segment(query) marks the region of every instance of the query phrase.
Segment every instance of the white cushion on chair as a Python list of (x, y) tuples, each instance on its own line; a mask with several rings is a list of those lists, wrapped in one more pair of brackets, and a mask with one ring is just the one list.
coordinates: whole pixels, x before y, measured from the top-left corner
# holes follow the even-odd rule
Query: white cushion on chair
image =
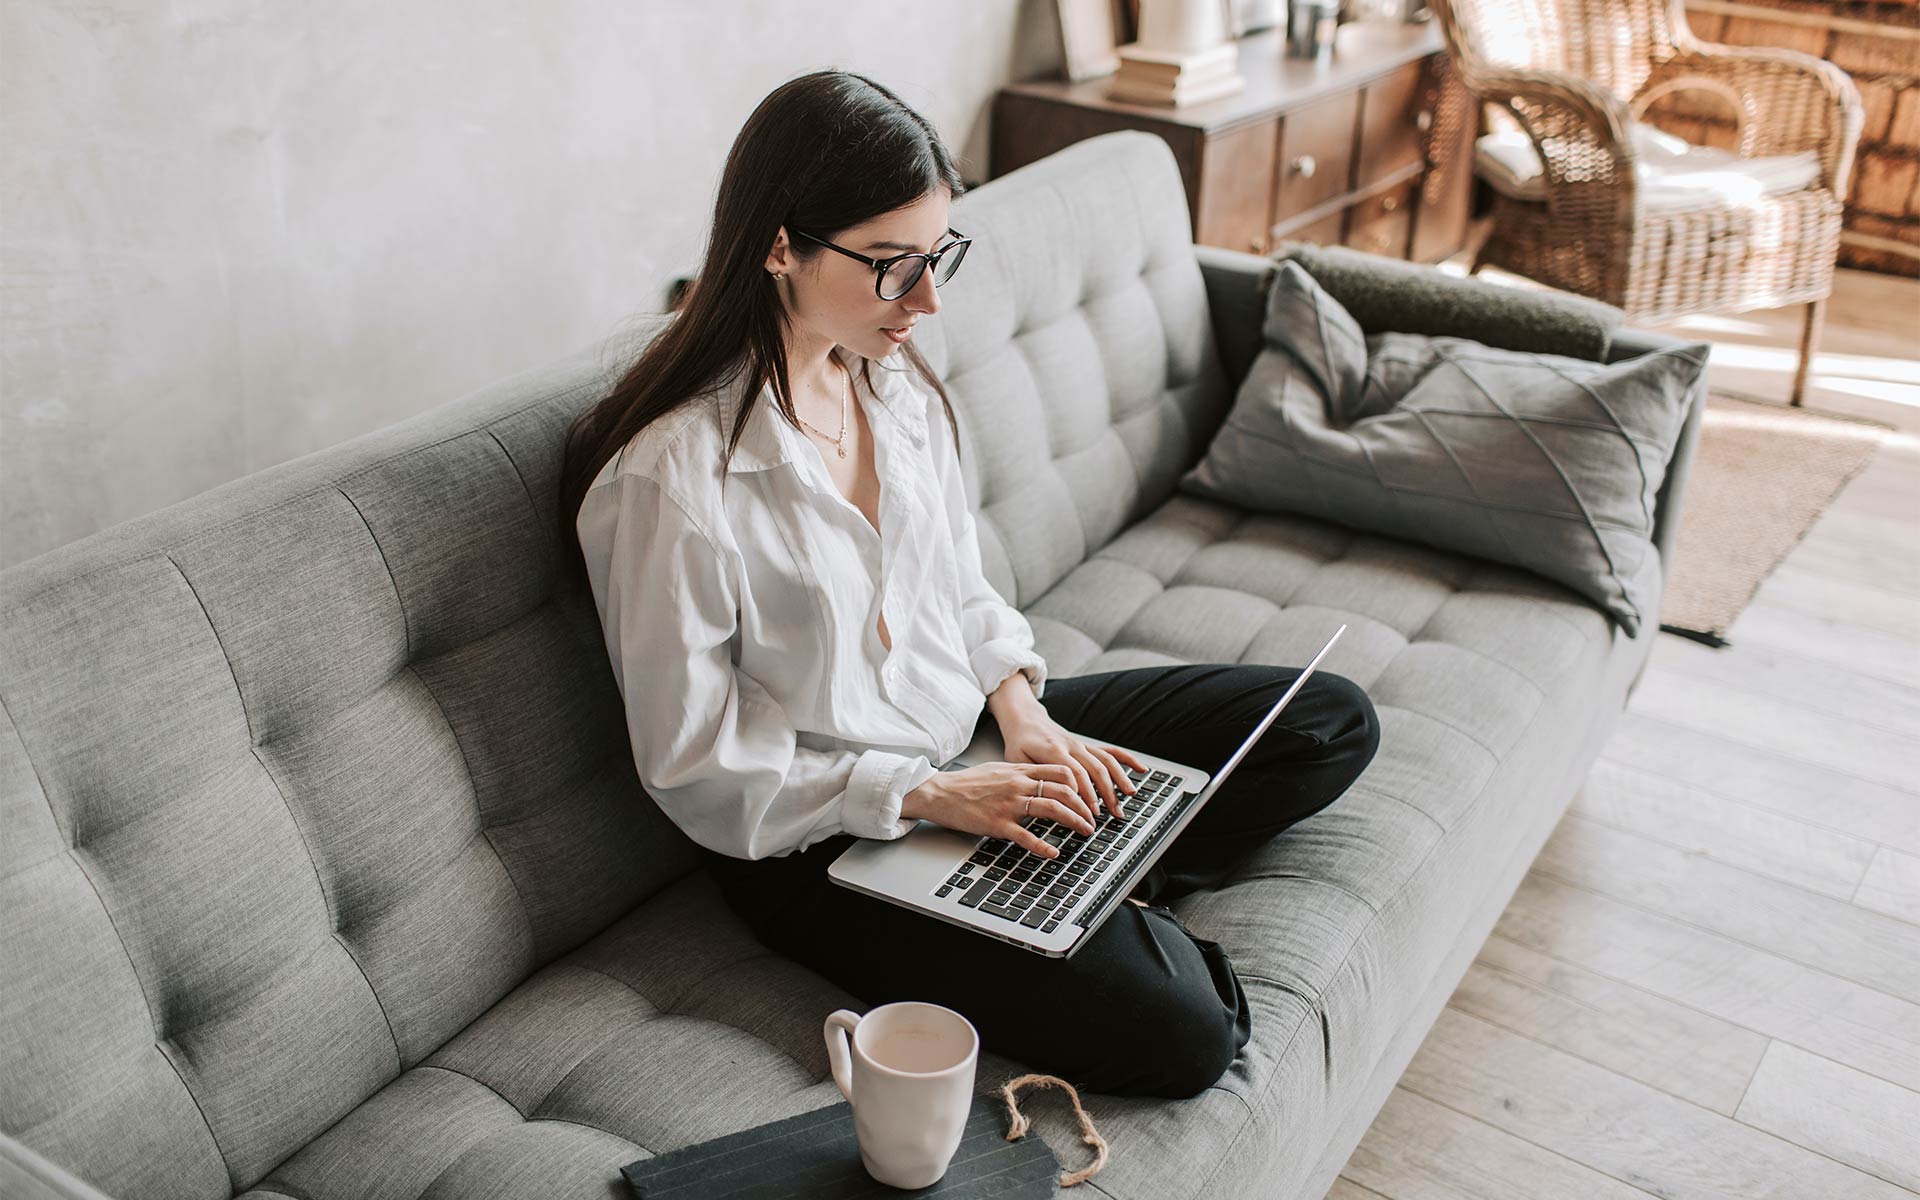
[[(1630, 128), (1638, 159), (1636, 166), (1641, 208), (1649, 212), (1672, 212), (1749, 203), (1763, 197), (1801, 190), (1817, 181), (1821, 167), (1816, 152), (1744, 159), (1726, 150), (1696, 145), (1649, 125), (1634, 123)], [(1525, 131), (1515, 129), (1487, 134), (1476, 141), (1475, 171), (1500, 193), (1522, 201), (1545, 201), (1548, 187), (1537, 152)]]

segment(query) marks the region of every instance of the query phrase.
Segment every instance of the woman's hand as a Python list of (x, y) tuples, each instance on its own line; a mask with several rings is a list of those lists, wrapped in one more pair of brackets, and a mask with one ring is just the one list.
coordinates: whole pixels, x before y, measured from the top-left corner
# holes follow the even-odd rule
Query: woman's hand
[(1023, 825), (1027, 816), (1042, 817), (1090, 836), (1094, 831), (1090, 808), (1078, 793), (1073, 772), (1065, 765), (991, 762), (955, 771), (940, 771), (908, 793), (903, 803), (902, 817), (924, 818), (951, 829), (1004, 839), (1046, 858), (1057, 857), (1059, 851)]
[(1077, 800), (1085, 802), (1087, 816), (1103, 804), (1115, 818), (1124, 818), (1120, 790), (1130, 795), (1137, 789), (1124, 769), (1148, 770), (1147, 766), (1127, 750), (1093, 744), (1055, 722), (1045, 709), (1036, 705), (1028, 714), (998, 721), (1007, 760), (1011, 763), (1058, 764), (1071, 770)]

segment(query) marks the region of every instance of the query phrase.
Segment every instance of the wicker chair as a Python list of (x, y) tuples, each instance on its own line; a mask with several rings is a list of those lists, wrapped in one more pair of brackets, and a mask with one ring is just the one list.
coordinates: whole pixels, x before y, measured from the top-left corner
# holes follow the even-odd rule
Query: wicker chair
[[(1491, 232), (1473, 268), (1490, 265), (1621, 307), (1630, 319), (1651, 324), (1689, 314), (1728, 313), (1804, 302), (1808, 305), (1790, 403), (1800, 404), (1833, 279), (1847, 183), (1863, 122), (1863, 108), (1853, 82), (1834, 64), (1797, 52), (1710, 44), (1690, 32), (1681, 0), (1431, 0), (1457, 71), (1476, 97), (1509, 111), (1535, 145), (1547, 184), (1544, 203), (1495, 194)], [(1737, 154), (1744, 158), (1815, 151), (1822, 169), (1812, 187), (1741, 204), (1671, 213), (1646, 211), (1640, 203), (1629, 124), (1663, 95), (1701, 88), (1724, 95), (1739, 118)]]

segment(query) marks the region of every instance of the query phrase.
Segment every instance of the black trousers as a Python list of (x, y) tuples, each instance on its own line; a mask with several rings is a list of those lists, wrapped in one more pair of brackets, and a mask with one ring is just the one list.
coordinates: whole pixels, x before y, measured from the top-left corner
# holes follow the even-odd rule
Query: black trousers
[[(752, 861), (707, 852), (708, 863), (727, 901), (764, 944), (808, 966), (871, 1006), (907, 999), (938, 1003), (964, 1014), (980, 1032), (983, 1048), (1095, 1092), (1185, 1098), (1218, 1081), (1251, 1036), (1251, 1012), (1229, 959), (1217, 944), (1193, 934), (1163, 902), (1222, 882), (1262, 843), (1335, 801), (1365, 769), (1377, 749), (1380, 727), (1365, 691), (1343, 676), (1318, 670), (1133, 893), (1152, 907), (1123, 903), (1071, 959), (1043, 956), (833, 884), (825, 870), (856, 838), (843, 834), (814, 844), (802, 852)], [(1041, 702), (1058, 723), (1092, 742), (1124, 746), (1214, 771), (1227, 759), (1296, 677), (1300, 669), (1250, 664), (1183, 664), (1050, 679)]]

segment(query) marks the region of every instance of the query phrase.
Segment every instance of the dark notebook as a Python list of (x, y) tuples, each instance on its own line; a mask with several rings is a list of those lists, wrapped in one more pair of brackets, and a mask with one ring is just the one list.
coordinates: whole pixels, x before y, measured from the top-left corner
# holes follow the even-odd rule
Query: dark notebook
[(639, 1200), (877, 1200), (890, 1197), (937, 1197), (943, 1200), (1048, 1200), (1057, 1195), (1061, 1168), (1051, 1148), (1034, 1132), (1012, 1142), (1004, 1137), (1010, 1124), (1005, 1104), (997, 1094), (975, 1095), (963, 1137), (942, 1179), (926, 1189), (899, 1189), (877, 1182), (867, 1173), (859, 1153), (851, 1108), (846, 1101), (626, 1165), (621, 1170)]

